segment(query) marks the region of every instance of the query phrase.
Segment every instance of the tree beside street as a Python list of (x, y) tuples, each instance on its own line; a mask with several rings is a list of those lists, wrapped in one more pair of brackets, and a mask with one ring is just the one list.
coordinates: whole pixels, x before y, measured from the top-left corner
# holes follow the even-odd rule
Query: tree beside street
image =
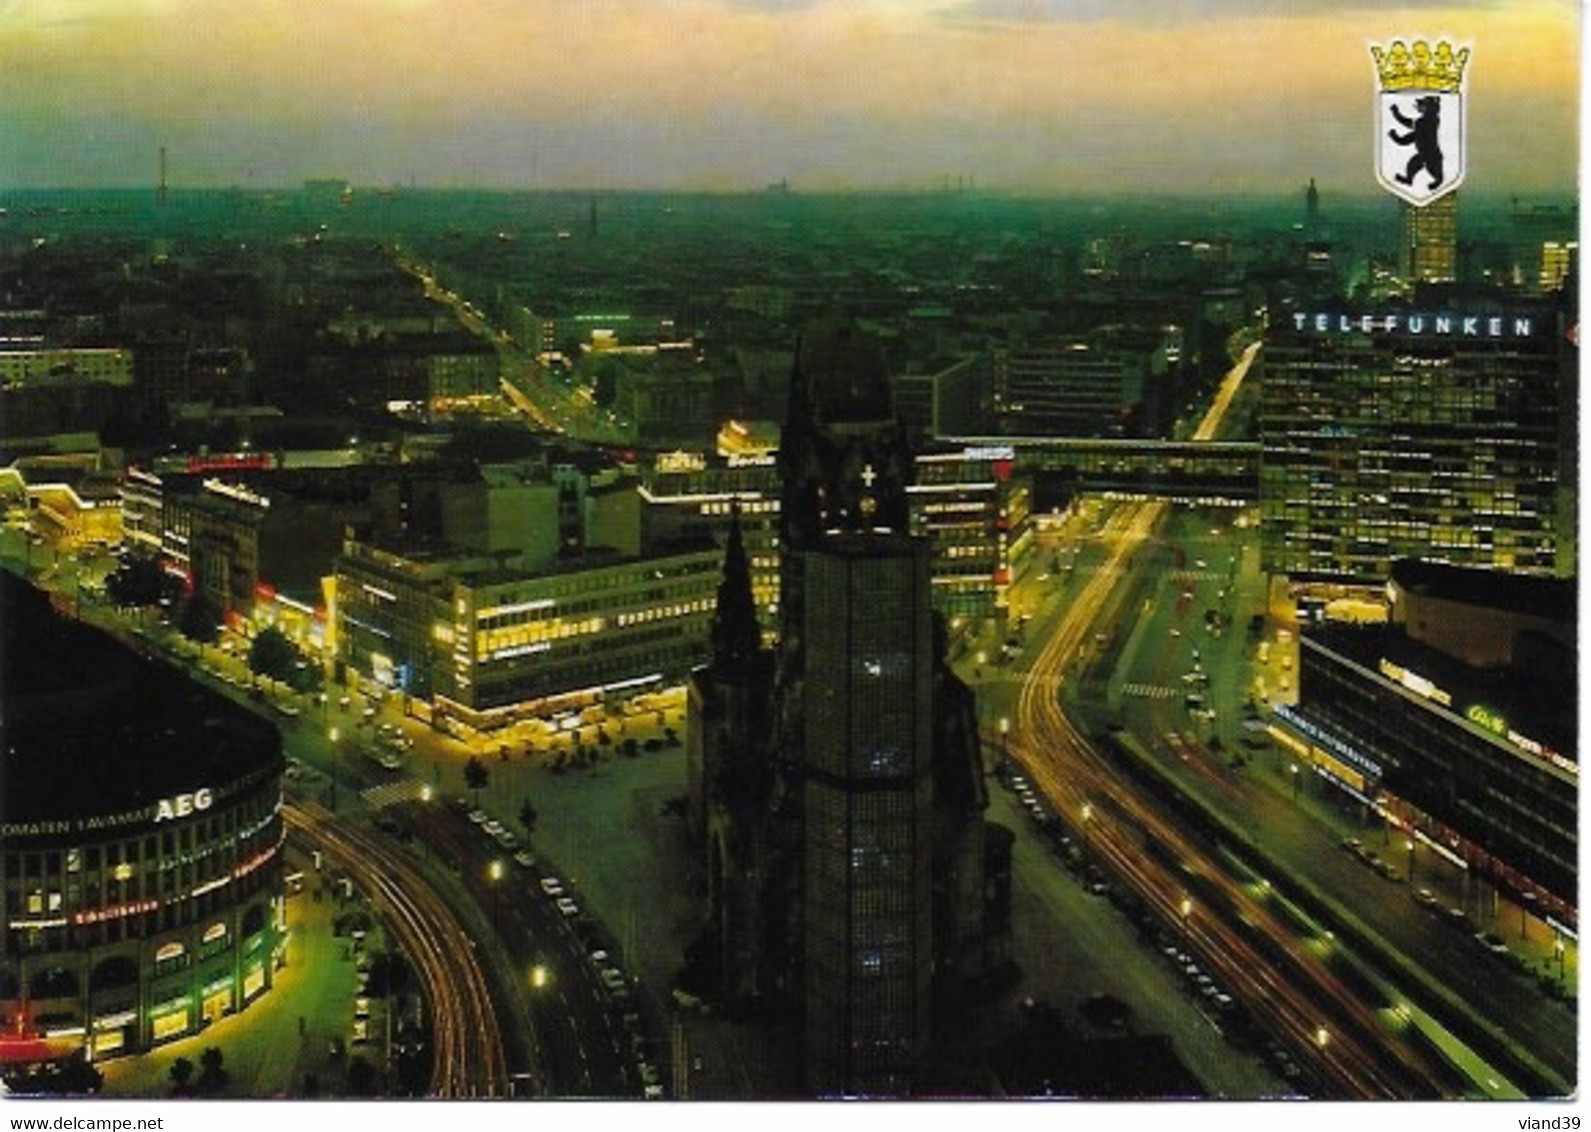
[(249, 667), (254, 673), (286, 684), (295, 691), (310, 692), (317, 690), (323, 681), (323, 675), (319, 666), (311, 662), (299, 648), (278, 628), (270, 626), (257, 633), (251, 644), (248, 659)]

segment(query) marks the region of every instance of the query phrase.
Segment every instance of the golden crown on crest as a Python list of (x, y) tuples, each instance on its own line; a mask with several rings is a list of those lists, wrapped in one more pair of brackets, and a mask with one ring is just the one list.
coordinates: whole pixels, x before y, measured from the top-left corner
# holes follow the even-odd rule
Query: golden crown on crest
[(1459, 92), (1464, 70), (1471, 54), (1469, 46), (1456, 50), (1447, 40), (1438, 41), (1434, 47), (1422, 38), (1408, 47), (1402, 40), (1393, 41), (1385, 50), (1378, 44), (1370, 47), (1384, 92), (1415, 89), (1451, 92)]

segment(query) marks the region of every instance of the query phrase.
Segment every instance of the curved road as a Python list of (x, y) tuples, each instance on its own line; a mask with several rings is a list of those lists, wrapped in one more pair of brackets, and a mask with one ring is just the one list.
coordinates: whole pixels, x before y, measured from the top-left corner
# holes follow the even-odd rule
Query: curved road
[(433, 1095), (449, 1098), (507, 1096), (508, 1075), (504, 1059), (502, 1035), (474, 943), (440, 895), (403, 854), (395, 852), (368, 831), (337, 819), (336, 815), (314, 803), (302, 800), (283, 805), (286, 824), (320, 847), (375, 898), (401, 947), (417, 969), (431, 1008), (433, 1039)]

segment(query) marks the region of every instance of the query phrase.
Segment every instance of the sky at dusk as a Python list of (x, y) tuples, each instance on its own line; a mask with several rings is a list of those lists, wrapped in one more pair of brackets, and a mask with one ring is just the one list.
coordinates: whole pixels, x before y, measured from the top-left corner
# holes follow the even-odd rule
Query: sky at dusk
[(1274, 192), (1314, 179), (1338, 192), (1377, 193), (1371, 164), (1375, 78), (1367, 45), (1423, 36), (1470, 44), (1467, 190), (1529, 194), (1574, 192), (1579, 161), (1579, 0), (1482, 0), (1378, 4), (1372, 0), (228, 0), (0, 0), (0, 188), (153, 185), (165, 145), (173, 187), (286, 187), (313, 177), (342, 177), (360, 185), (515, 188), (753, 189), (786, 178), (795, 189), (933, 188), (962, 178), (984, 188), (1024, 192)]

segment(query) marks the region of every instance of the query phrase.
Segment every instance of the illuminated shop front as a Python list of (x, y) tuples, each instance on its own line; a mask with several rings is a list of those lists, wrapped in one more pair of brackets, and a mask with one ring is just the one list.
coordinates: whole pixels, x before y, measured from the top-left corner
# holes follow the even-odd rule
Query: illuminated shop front
[(280, 739), (269, 724), (158, 662), (139, 657), (102, 634), (56, 617), (29, 588), (5, 582), (5, 648), (16, 648), (12, 633), (29, 634), (32, 671), (6, 674), (6, 789), (0, 814), (0, 876), (6, 915), (0, 929), (0, 1008), (6, 1040), (67, 1039), (93, 1057), (138, 1051), (197, 1030), (207, 1021), (241, 1009), (267, 989), (284, 954)]
[(1272, 733), (1300, 768), (1358, 800), (1385, 823), (1457, 866), (1538, 907), (1571, 930), (1577, 921), (1578, 775), (1572, 722), (1564, 715), (1574, 704), (1554, 706), (1553, 688), (1539, 686), (1532, 672), (1473, 668), (1405, 634), (1400, 627), (1328, 625), (1301, 635), (1298, 706), (1277, 706), (1272, 717)]

